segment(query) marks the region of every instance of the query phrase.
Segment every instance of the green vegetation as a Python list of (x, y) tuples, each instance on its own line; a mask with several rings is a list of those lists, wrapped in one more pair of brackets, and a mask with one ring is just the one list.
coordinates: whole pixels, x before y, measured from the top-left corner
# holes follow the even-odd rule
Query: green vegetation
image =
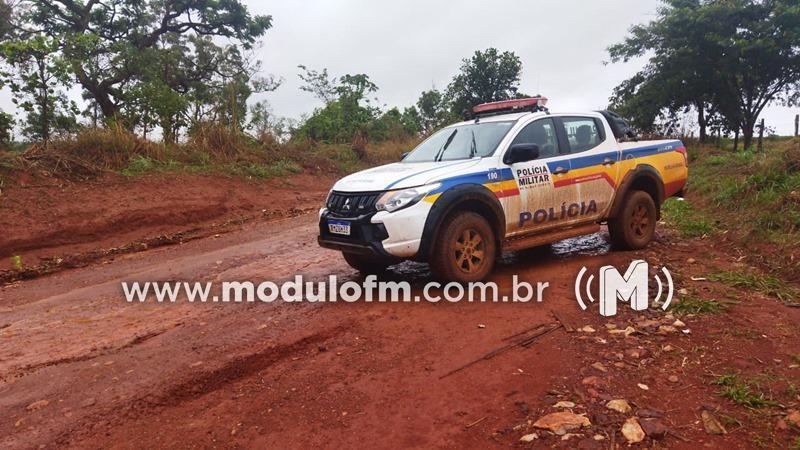
[(671, 307), (671, 311), (678, 314), (712, 314), (722, 312), (728, 308), (729, 302), (724, 303), (713, 300), (703, 299), (695, 295), (685, 295), (680, 297), (677, 302), (673, 303)]
[(712, 281), (718, 281), (733, 287), (742, 288), (757, 291), (765, 295), (772, 296), (784, 301), (790, 301), (797, 296), (796, 289), (779, 279), (771, 276), (752, 272), (736, 271), (725, 271), (712, 274), (708, 278)]
[(119, 171), (125, 176), (136, 176), (160, 172), (172, 172), (179, 171), (193, 173), (224, 173), (248, 178), (265, 179), (289, 175), (301, 172), (303, 168), (295, 162), (290, 160), (280, 160), (270, 164), (233, 162), (225, 164), (216, 164), (205, 162), (194, 164), (172, 160), (162, 161), (154, 160), (142, 155), (137, 155), (132, 159), (131, 164)]
[(788, 397), (793, 398), (797, 397), (800, 393), (800, 389), (798, 389), (797, 385), (791, 382), (788, 382), (787, 385), (785, 392)]
[(17, 270), (21, 270), (23, 266), (22, 263), (22, 259), (20, 255), (15, 255), (11, 257), (11, 267)]
[(690, 237), (700, 237), (712, 234), (715, 229), (714, 224), (705, 218), (706, 214), (696, 210), (689, 202), (680, 200), (675, 198), (670, 198), (662, 206), (662, 215), (665, 221), (677, 229), (683, 236)]
[(767, 393), (761, 391), (761, 383), (754, 380), (743, 380), (738, 374), (725, 374), (717, 377), (712, 383), (722, 388), (717, 393), (721, 396), (729, 400), (738, 405), (750, 408), (760, 408), (772, 406), (776, 406), (778, 402), (770, 398)]
[(800, 436), (799, 436), (794, 439), (794, 440), (790, 445), (790, 450), (800, 450)]
[[(298, 172), (304, 167), (349, 172), (375, 164), (396, 161), (433, 130), (456, 119), (474, 104), (517, 97), (522, 64), (515, 54), (490, 48), (465, 59), (446, 92), (424, 91), (414, 106), (383, 108), (374, 105), (378, 88), (365, 73), (330, 76), (326, 68), (318, 71), (300, 65), (301, 90), (311, 93), (323, 104), (300, 123), (275, 116), (266, 100), (248, 104), (251, 94), (276, 90), (283, 80), (256, 76), (261, 65), (244, 53), (272, 26), (270, 16), (251, 16), (239, 1), (215, 2), (189, 1), (163, 7), (163, 2), (149, 0), (115, 15), (98, 3), (46, 2), (33, 0), (9, 16), (0, 41), (0, 83), (10, 86), (25, 117), (21, 131), (29, 141), (16, 157), (4, 151), (18, 146), (12, 141), (14, 123), (10, 115), (0, 113), (0, 170), (24, 170), (82, 180), (106, 172), (119, 172), (127, 176), (168, 171), (217, 172), (255, 178), (266, 178)], [(81, 112), (64, 93), (75, 78), (83, 88), (87, 108)], [(160, 134), (160, 144), (151, 139)]]
[(701, 142), (706, 140), (708, 128), (716, 132), (743, 136), (744, 148), (750, 148), (759, 116), (765, 107), (776, 102), (792, 105), (800, 101), (796, 86), (800, 81), (800, 11), (795, 0), (774, 0), (768, 2), (757, 0), (718, 1), (704, 0), (664, 0), (654, 20), (646, 24), (634, 26), (624, 42), (611, 46), (608, 50), (612, 63), (647, 56), (649, 61), (644, 68), (615, 89), (611, 102), (614, 108), (644, 132), (672, 134), (680, 131), (683, 119), (681, 111), (695, 111)]
[(521, 60), (512, 52), (500, 52), (496, 49), (490, 48), (483, 51), (477, 51), (469, 58), (462, 60), (462, 65), (444, 93), (434, 89), (422, 92), (416, 104), (405, 108), (402, 112), (396, 107), (383, 112), (372, 105), (369, 97), (379, 89), (366, 74), (344, 75), (338, 78), (329, 76), (327, 69), (313, 70), (301, 64), (299, 77), (304, 84), (300, 89), (312, 94), (324, 104), (293, 131), (292, 137), (333, 144), (352, 143), (357, 153), (362, 154), (361, 143), (367, 140), (378, 141), (406, 139), (421, 132), (427, 134), (448, 123), (458, 120), (476, 104), (525, 96), (517, 92), (522, 68)]
[[(751, 151), (732, 151), (730, 141), (723, 141), (721, 147), (688, 144), (690, 160), (689, 195), (686, 204), (671, 199), (665, 203), (663, 213), (666, 220), (687, 236), (692, 237), (707, 234), (712, 226), (709, 217), (714, 217), (716, 230), (757, 254), (763, 253), (763, 264), (772, 272), (800, 274), (800, 261), (790, 256), (800, 250), (800, 139), (772, 138), (765, 141), (763, 153)], [(783, 299), (782, 289), (771, 280), (749, 280), (749, 283), (774, 295), (779, 292)]]

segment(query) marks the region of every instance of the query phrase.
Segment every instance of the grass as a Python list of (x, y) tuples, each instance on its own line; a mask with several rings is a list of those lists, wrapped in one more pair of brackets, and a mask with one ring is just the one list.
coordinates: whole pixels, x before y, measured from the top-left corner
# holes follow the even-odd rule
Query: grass
[(790, 397), (790, 398), (794, 398), (798, 396), (799, 393), (800, 395), (800, 389), (792, 382), (788, 382), (786, 389), (786, 395)]
[[(800, 259), (794, 257), (800, 250), (800, 138), (778, 138), (765, 141), (763, 153), (752, 150), (732, 152), (729, 142), (723, 142), (722, 148), (714, 146), (689, 144), (690, 169), (688, 197), (694, 207), (677, 203), (670, 199), (664, 206), (664, 218), (686, 237), (699, 237), (714, 231), (725, 232), (727, 237), (741, 245), (750, 247), (755, 255), (760, 255), (761, 263), (771, 271), (792, 274), (792, 280), (800, 282)], [(706, 217), (714, 217), (714, 222), (709, 221)]]
[(19, 255), (15, 255), (11, 257), (11, 264), (12, 268), (16, 270), (20, 270), (23, 268), (22, 257)]
[(712, 383), (721, 387), (717, 394), (740, 406), (756, 409), (778, 405), (778, 402), (769, 397), (767, 393), (763, 392), (760, 387), (760, 383), (749, 380), (745, 380), (736, 374), (726, 374), (718, 376)]
[(792, 302), (797, 295), (797, 290), (784, 281), (769, 275), (759, 274), (754, 272), (736, 271), (724, 271), (712, 274), (708, 276), (708, 280), (720, 282), (733, 287), (757, 291), (765, 295), (775, 297), (785, 302)]
[(694, 208), (689, 202), (674, 198), (670, 198), (662, 206), (662, 216), (666, 222), (676, 228), (683, 236), (691, 238), (704, 236), (712, 234), (715, 230), (714, 224), (710, 221), (703, 217), (703, 213), (694, 209)]
[(280, 160), (268, 165), (256, 163), (252, 163), (243, 165), (234, 165), (230, 167), (231, 172), (245, 175), (243, 176), (260, 179), (266, 179), (275, 177), (284, 176), (294, 173), (298, 173), (302, 171), (302, 167), (293, 161), (285, 160)]
[(158, 172), (225, 173), (248, 178), (263, 179), (298, 173), (306, 168), (329, 174), (349, 173), (371, 166), (398, 161), (403, 153), (413, 148), (418, 141), (415, 137), (404, 141), (366, 142), (358, 152), (349, 144), (329, 144), (300, 140), (280, 143), (275, 140), (259, 140), (239, 131), (234, 131), (218, 124), (206, 124), (195, 128), (185, 142), (165, 144), (146, 140), (119, 126), (85, 130), (73, 136), (58, 137), (46, 145), (31, 144), (21, 152), (0, 151), (0, 177), (19, 171), (77, 180), (92, 178), (104, 173), (112, 172), (134, 177)]
[(301, 172), (302, 168), (299, 164), (291, 160), (283, 159), (270, 163), (252, 162), (231, 162), (222, 164), (214, 162), (206, 156), (197, 155), (193, 161), (183, 162), (174, 160), (160, 161), (141, 155), (135, 155), (129, 164), (119, 172), (126, 176), (133, 177), (152, 173), (169, 172), (210, 173), (224, 173), (247, 178), (266, 179), (288, 175)]
[(691, 294), (679, 297), (678, 301), (671, 306), (670, 310), (675, 313), (682, 314), (712, 314), (722, 312), (728, 308), (727, 304), (721, 303), (714, 300), (704, 299)]

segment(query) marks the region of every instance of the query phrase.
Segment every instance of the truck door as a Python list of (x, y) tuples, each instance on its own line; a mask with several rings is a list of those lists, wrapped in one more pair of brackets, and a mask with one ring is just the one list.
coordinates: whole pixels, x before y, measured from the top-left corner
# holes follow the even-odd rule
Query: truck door
[(514, 138), (509, 147), (518, 144), (536, 144), (539, 148), (539, 159), (511, 164), (508, 168), (518, 191), (516, 195), (503, 196), (503, 206), (506, 213), (507, 235), (521, 235), (543, 230), (557, 225), (558, 221), (556, 216), (558, 207), (555, 202), (553, 184), (569, 173), (569, 158), (562, 153), (555, 121), (551, 117), (537, 119), (523, 127)]
[(585, 116), (561, 116), (554, 119), (569, 158), (570, 166), (568, 175), (554, 184), (554, 196), (564, 217), (562, 224), (570, 224), (597, 221), (603, 219), (611, 205), (619, 180), (619, 163), (621, 155), (619, 147), (613, 135), (606, 129), (604, 120), (599, 117)]

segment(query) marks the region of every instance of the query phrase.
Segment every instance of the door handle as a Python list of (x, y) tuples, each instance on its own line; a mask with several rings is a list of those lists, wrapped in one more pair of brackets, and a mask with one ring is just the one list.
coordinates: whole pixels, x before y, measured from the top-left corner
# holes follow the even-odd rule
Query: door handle
[(569, 170), (569, 169), (559, 166), (558, 165), (552, 173), (558, 175), (565, 174), (570, 171)]
[(613, 159), (609, 157), (605, 157), (603, 160), (602, 164), (605, 165), (612, 165), (616, 163), (616, 160)]

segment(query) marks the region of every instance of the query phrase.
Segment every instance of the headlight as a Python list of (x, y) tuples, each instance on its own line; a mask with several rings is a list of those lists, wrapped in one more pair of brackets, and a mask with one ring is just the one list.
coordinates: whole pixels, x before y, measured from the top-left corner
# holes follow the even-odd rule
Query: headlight
[(376, 204), (376, 208), (380, 211), (392, 212), (412, 205), (418, 202), (429, 193), (439, 188), (442, 183), (435, 183), (428, 185), (406, 189), (389, 191), (380, 197)]

